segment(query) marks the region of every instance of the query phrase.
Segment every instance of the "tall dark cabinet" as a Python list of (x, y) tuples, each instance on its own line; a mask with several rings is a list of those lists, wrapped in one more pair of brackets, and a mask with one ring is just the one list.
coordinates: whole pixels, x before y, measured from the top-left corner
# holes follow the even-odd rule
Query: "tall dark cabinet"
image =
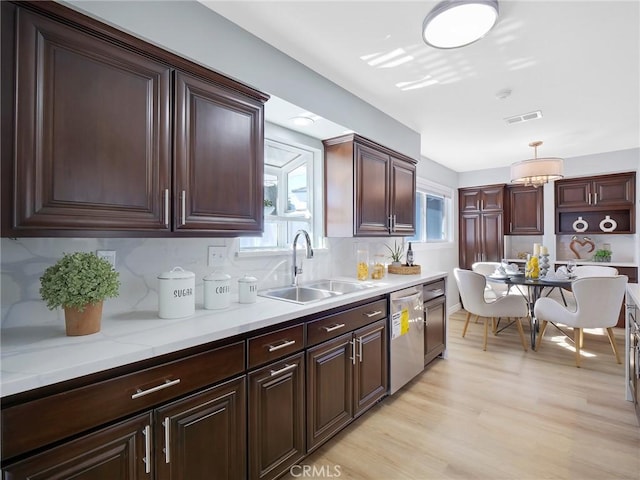
[(505, 184), (459, 189), (459, 262), (460, 268), (471, 269), (472, 264), (479, 261), (500, 261), (504, 255), (504, 196)]
[(544, 235), (544, 191), (543, 187), (538, 187), (518, 185), (509, 185), (506, 187), (507, 197), (505, 204), (506, 217), (505, 230), (505, 234), (512, 235)]

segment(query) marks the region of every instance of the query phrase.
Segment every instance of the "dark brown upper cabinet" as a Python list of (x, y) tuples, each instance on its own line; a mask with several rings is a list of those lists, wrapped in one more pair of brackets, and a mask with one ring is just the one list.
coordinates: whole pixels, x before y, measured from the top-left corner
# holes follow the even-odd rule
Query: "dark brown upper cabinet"
[[(15, 146), (3, 148), (2, 163), (3, 183), (2, 236), (98, 236), (237, 235), (261, 233), (263, 226), (262, 190), (264, 102), (269, 98), (260, 92), (91, 19), (58, 4), (47, 2), (3, 3), (3, 26), (16, 34), (3, 36), (2, 70), (13, 71), (8, 87), (2, 86), (2, 117), (14, 119), (12, 126), (3, 121), (2, 140)], [(5, 45), (5, 38), (10, 38), (10, 46)]]
[(506, 216), (505, 233), (512, 235), (544, 235), (544, 193), (543, 188), (539, 187), (516, 185), (507, 185)]
[[(575, 234), (574, 224), (580, 217), (588, 224), (587, 229), (578, 233), (604, 234), (635, 234), (635, 202), (636, 172), (631, 172), (560, 180), (555, 182), (555, 233), (560, 234)], [(615, 229), (611, 231), (603, 231), (599, 225), (608, 217), (615, 222)], [(612, 224), (607, 221), (605, 225), (608, 230)]]
[(351, 134), (324, 141), (325, 157), (325, 232), (328, 237), (372, 236), (410, 236), (415, 234), (416, 170), (416, 161), (358, 135)]

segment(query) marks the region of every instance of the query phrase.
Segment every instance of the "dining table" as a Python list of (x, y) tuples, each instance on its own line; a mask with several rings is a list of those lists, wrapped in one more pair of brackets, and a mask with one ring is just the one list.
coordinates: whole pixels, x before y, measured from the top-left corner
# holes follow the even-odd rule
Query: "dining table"
[(487, 281), (509, 285), (509, 290), (514, 286), (527, 302), (531, 329), (531, 348), (535, 351), (536, 341), (536, 335), (539, 330), (539, 326), (534, 314), (534, 307), (537, 300), (543, 295), (545, 288), (549, 289), (544, 296), (548, 296), (555, 288), (559, 288), (561, 296), (566, 306), (567, 304), (562, 289), (571, 290), (571, 286), (576, 277), (564, 277), (554, 276), (534, 278), (528, 278), (521, 272), (514, 274), (509, 274), (501, 276), (497, 275), (486, 275)]

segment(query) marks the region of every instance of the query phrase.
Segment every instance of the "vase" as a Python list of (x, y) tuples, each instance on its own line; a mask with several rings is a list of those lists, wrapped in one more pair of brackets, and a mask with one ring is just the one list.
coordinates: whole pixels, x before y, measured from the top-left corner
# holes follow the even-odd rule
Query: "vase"
[(74, 307), (65, 307), (65, 323), (67, 336), (77, 336), (88, 335), (99, 332), (101, 327), (101, 323), (103, 300), (93, 304), (87, 304), (82, 311)]

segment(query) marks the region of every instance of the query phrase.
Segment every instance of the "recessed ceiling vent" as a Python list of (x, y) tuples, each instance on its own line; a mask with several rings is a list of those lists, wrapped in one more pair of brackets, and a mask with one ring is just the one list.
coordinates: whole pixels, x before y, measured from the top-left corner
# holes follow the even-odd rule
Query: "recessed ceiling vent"
[(541, 111), (535, 111), (531, 112), (506, 118), (504, 119), (507, 125), (509, 125), (523, 122), (538, 119), (543, 117)]

